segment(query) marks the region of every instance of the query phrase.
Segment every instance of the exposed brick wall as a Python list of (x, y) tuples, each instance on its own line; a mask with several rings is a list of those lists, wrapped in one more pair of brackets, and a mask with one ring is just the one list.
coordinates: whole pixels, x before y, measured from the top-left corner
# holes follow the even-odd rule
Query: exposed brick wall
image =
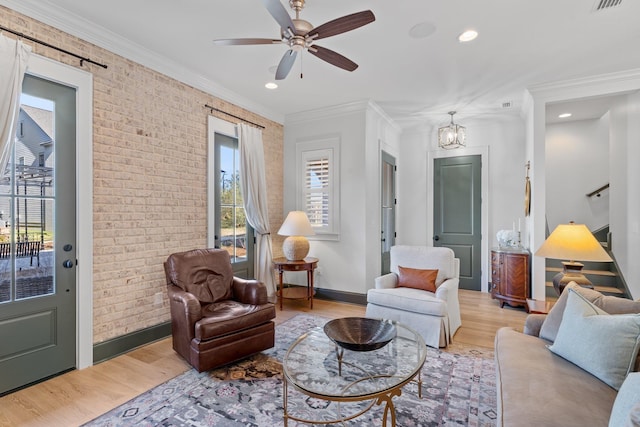
[[(275, 233), (282, 222), (283, 190), (283, 126), (228, 103), (157, 72), (1, 6), (0, 23), (4, 26), (108, 65), (108, 69), (86, 64), (82, 68), (91, 72), (94, 78), (93, 164), (94, 168), (94, 271), (93, 276), (94, 298), (94, 342), (99, 342), (170, 320), (166, 295), (163, 262), (170, 253), (207, 245), (207, 114), (206, 103), (264, 126), (263, 136), (266, 160), (269, 213), (275, 240), (274, 251), (277, 257), (280, 253), (280, 240)], [(25, 40), (33, 46), (33, 52), (79, 68), (78, 59)], [(154, 306), (154, 295), (163, 292), (163, 306)]]

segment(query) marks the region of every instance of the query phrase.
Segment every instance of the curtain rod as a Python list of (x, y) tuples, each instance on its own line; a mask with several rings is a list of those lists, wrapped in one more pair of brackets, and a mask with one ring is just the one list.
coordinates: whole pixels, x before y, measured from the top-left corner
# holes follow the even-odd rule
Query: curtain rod
[(80, 59), (80, 66), (83, 66), (83, 62), (88, 62), (99, 66), (107, 70), (108, 66), (107, 65), (99, 63), (88, 58), (79, 55), (58, 47), (50, 44), (29, 36), (22, 33), (0, 25), (0, 31), (6, 31), (13, 34), (18, 36), (19, 38), (23, 38), (50, 48), (74, 57)]
[(204, 104), (205, 108), (207, 108), (211, 110), (211, 114), (214, 111), (219, 112), (227, 115), (250, 124), (262, 129), (265, 129), (265, 127), (256, 123), (250, 121), (235, 115), (222, 110), (214, 107), (207, 104)]

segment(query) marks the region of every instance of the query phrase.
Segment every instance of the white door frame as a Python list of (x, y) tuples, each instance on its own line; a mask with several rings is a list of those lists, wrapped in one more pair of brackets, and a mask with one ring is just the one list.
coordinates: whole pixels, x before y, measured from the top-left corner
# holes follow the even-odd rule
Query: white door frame
[(92, 148), (93, 136), (93, 77), (91, 73), (32, 53), (26, 73), (71, 87), (76, 89), (76, 216), (77, 220), (76, 229), (77, 238), (76, 295), (76, 368), (81, 369), (93, 365), (93, 207), (93, 152)]
[(489, 254), (488, 221), (489, 217), (489, 146), (478, 146), (476, 147), (469, 147), (452, 150), (443, 150), (429, 151), (427, 161), (427, 213), (431, 215), (431, 220), (427, 222), (427, 241), (433, 245), (433, 237), (434, 231), (433, 227), (434, 191), (434, 180), (433, 176), (435, 159), (473, 155), (480, 155), (481, 159), (481, 178), (482, 182), (481, 187), (481, 261), (481, 292), (489, 292), (489, 274), (488, 276)]

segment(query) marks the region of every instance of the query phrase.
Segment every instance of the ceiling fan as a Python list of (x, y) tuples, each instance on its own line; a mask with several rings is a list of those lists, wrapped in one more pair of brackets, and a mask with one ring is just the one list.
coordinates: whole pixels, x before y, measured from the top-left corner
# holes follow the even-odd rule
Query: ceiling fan
[(354, 71), (358, 66), (355, 62), (332, 50), (316, 45), (314, 41), (350, 31), (375, 21), (375, 15), (369, 10), (347, 15), (333, 20), (314, 28), (312, 24), (305, 20), (299, 18), (300, 11), (304, 8), (305, 0), (289, 0), (290, 7), (295, 11), (297, 17), (293, 20), (279, 0), (263, 0), (264, 6), (281, 27), (281, 39), (242, 38), (234, 39), (223, 39), (213, 40), (216, 45), (238, 45), (285, 44), (289, 46), (289, 50), (283, 56), (277, 68), (275, 79), (281, 80), (287, 77), (295, 61), (298, 52), (306, 50), (315, 56), (333, 65), (348, 71)]

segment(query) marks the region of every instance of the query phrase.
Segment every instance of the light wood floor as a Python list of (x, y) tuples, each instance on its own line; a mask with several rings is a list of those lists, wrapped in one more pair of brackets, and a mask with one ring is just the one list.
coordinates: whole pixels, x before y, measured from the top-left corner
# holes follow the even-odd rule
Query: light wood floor
[[(0, 398), (0, 426), (77, 426), (92, 419), (189, 369), (189, 366), (171, 349), (171, 340), (167, 338), (135, 350), (123, 355), (80, 371), (74, 371)], [(454, 344), (465, 344), (492, 348), (496, 330), (504, 325), (522, 331), (526, 314), (523, 309), (514, 309), (507, 306), (503, 309), (487, 294), (470, 291), (460, 291), (462, 326), (454, 337)], [(277, 310), (276, 324), (281, 323), (301, 312), (309, 312), (331, 318), (364, 315), (365, 306), (325, 301), (315, 299), (313, 312), (309, 310), (304, 302), (286, 301), (284, 311)]]

